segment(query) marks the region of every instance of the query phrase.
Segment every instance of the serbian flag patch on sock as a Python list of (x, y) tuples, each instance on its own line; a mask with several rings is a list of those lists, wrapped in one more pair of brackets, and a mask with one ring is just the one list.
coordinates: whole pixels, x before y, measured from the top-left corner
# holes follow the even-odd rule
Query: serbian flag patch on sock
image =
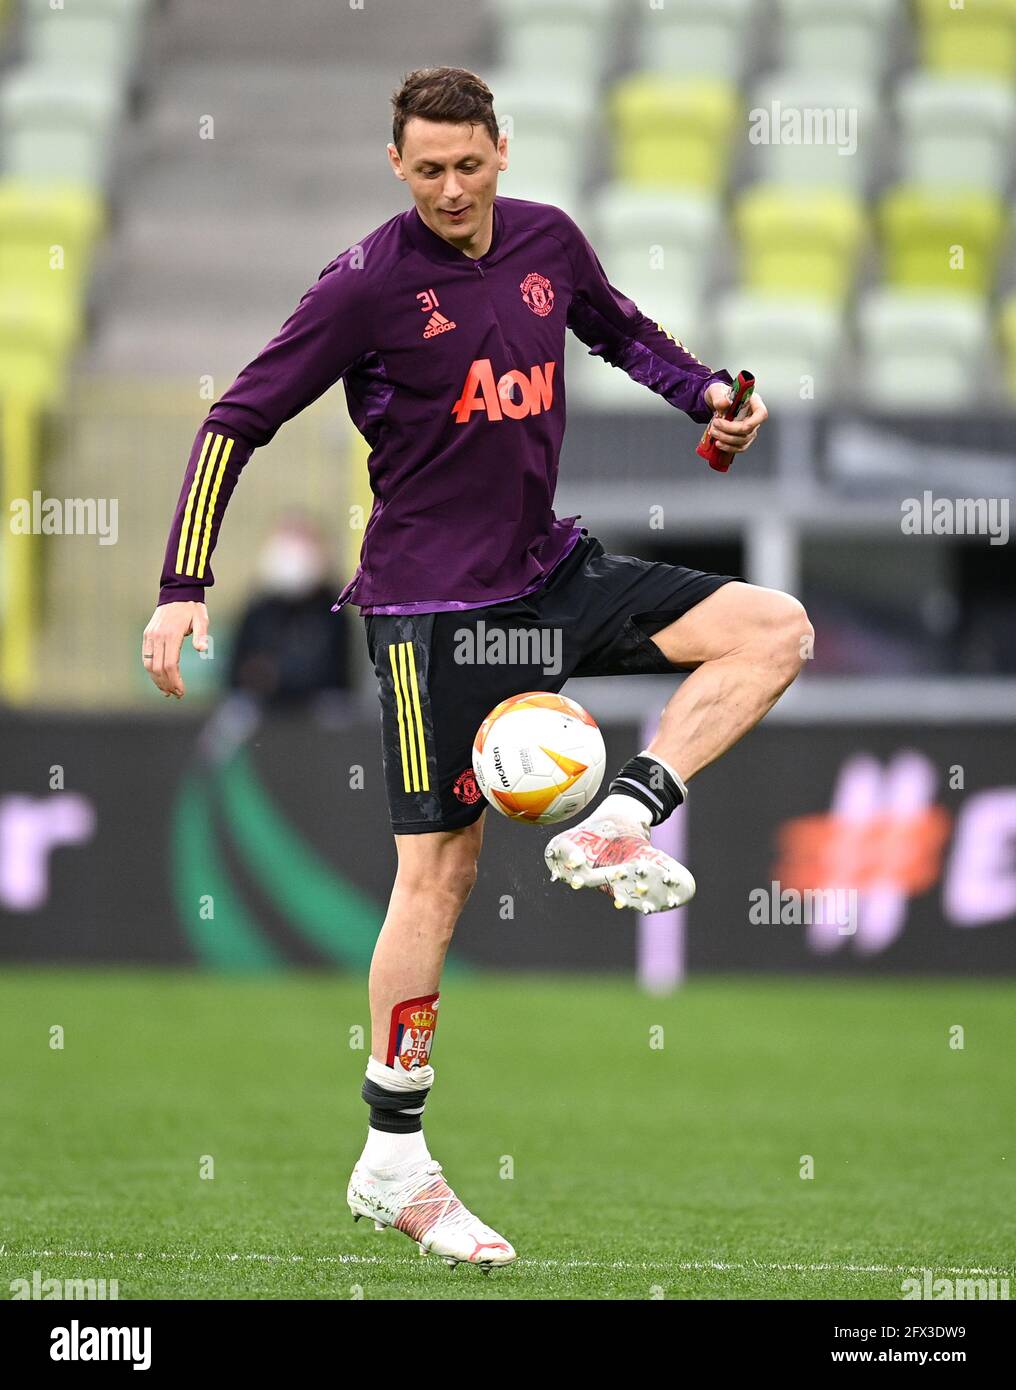
[(402, 1002), (393, 1009), (387, 1056), (387, 1065), (408, 1072), (428, 1065), (436, 1027), (439, 995), (437, 993)]

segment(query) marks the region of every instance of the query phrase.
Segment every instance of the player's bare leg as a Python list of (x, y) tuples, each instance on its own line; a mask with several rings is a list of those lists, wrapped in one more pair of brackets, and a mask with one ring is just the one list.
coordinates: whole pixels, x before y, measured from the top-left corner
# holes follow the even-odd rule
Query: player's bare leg
[(809, 654), (814, 633), (801, 602), (786, 593), (734, 581), (715, 591), (682, 617), (653, 635), (653, 640), (673, 664), (695, 668), (669, 700), (649, 749), (672, 765), (685, 783), (726, 751), (761, 720), (797, 676)]
[(667, 818), (687, 796), (687, 781), (721, 755), (761, 720), (796, 676), (809, 655), (813, 632), (801, 603), (783, 592), (731, 581), (652, 637), (673, 664), (692, 669), (663, 711), (658, 731), (646, 749), (626, 764), (611, 783), (608, 796), (585, 822), (552, 838), (544, 854), (553, 879), (562, 878), (576, 888), (593, 886), (611, 894), (616, 906), (650, 912), (680, 906), (694, 896), (695, 882), (688, 869), (650, 844), (649, 828)]
[(393, 1008), (401, 1001), (437, 993), (444, 959), (458, 919), (476, 879), (484, 822), (483, 817), (464, 830), (417, 835), (395, 835), (398, 868), (386, 916), (376, 943), (369, 978), (373, 1058), (385, 1063)]
[(436, 1026), (441, 969), (456, 923), (475, 882), (483, 829), (483, 819), (459, 831), (396, 836), (398, 868), (386, 918), (375, 948), (370, 975), (372, 1049), (363, 1093), (371, 1108), (367, 1143), (350, 1179), (346, 1198), (355, 1220), (369, 1215), (379, 1230), (391, 1225), (416, 1240), (422, 1253), (438, 1252), (451, 1266), (465, 1260), (487, 1270), (516, 1258), (511, 1245), (467, 1210), (444, 1180), (440, 1164), (431, 1158), (422, 1130), (422, 1112), (435, 1075), (429, 1059)]

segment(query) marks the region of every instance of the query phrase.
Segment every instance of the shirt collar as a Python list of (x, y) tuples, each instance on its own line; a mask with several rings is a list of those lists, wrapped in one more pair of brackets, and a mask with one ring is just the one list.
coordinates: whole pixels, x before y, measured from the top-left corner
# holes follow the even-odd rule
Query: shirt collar
[[(459, 262), (477, 264), (477, 259), (468, 256), (429, 227), (420, 216), (415, 204), (404, 215), (406, 232), (412, 245), (429, 259), (436, 261)], [(504, 227), (503, 215), (495, 198), (493, 212), (492, 240), (487, 252), (478, 260), (486, 262), (498, 248), (502, 239)]]

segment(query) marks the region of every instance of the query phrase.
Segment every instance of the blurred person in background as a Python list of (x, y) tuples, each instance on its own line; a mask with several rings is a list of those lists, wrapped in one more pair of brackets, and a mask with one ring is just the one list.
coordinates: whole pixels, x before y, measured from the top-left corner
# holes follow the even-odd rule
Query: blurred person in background
[(330, 612), (338, 584), (333, 580), (324, 536), (311, 518), (295, 513), (280, 518), (263, 547), (257, 568), (261, 586), (242, 615), (230, 664), (229, 682), (231, 690), (245, 692), (270, 707), (300, 707), (322, 694), (349, 692), (351, 683), (349, 631), (345, 615)]

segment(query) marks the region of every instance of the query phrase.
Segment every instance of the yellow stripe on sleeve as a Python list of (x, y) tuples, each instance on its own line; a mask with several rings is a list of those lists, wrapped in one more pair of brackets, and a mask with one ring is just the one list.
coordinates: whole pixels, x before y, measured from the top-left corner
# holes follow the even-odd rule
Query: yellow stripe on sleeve
[(211, 431), (207, 431), (203, 442), (201, 451), (186, 504), (182, 522), (176, 562), (176, 572), (182, 575), (189, 528), (194, 501), (200, 482), (205, 461), (212, 435)]
[(224, 437), (215, 434), (207, 466), (204, 471), (191, 531), (191, 538), (185, 573), (189, 576), (194, 576), (203, 516), (209, 490), (210, 481), (215, 469), (217, 459)]
[(234, 442), (233, 438), (228, 438), (216, 472), (215, 480), (208, 506), (204, 530), (204, 536), (197, 571), (197, 578), (202, 579), (205, 572), (205, 568), (210, 542), (218, 494), (225, 470)]

